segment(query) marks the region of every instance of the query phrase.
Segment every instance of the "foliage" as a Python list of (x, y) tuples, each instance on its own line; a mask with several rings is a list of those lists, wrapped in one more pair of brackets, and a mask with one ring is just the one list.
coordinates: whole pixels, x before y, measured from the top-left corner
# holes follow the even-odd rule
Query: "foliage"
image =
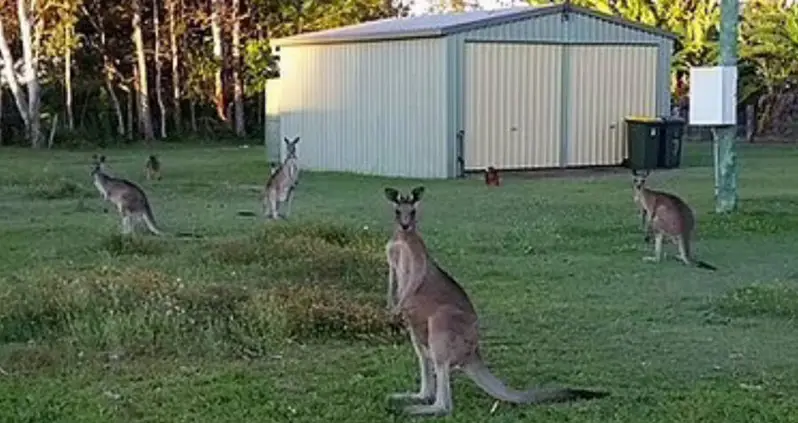
[(221, 64), (214, 60), (211, 51), (211, 44), (205, 43), (193, 48), (186, 52), (186, 66), (185, 97), (191, 101), (200, 102), (211, 102), (213, 99), (213, 77), (216, 71), (220, 68)]
[(267, 40), (250, 40), (245, 44), (244, 57), (244, 61), (246, 73), (246, 83), (247, 95), (252, 96), (260, 95), (266, 88), (266, 83), (268, 79), (274, 78), (279, 76), (278, 63)]
[(746, 42), (741, 47), (741, 54), (755, 65), (756, 74), (760, 77), (765, 90), (767, 94), (772, 94), (785, 89), (798, 78), (798, 64), (794, 59), (798, 54), (798, 5), (785, 1), (776, 1), (756, 0), (747, 2), (741, 31)]
[(744, 100), (757, 98), (762, 108), (757, 126), (765, 128), (770, 126), (771, 120), (791, 119), (791, 116), (773, 116), (774, 107), (787, 92), (794, 90), (798, 81), (798, 65), (794, 58), (798, 56), (798, 5), (790, 1), (755, 0), (750, 2), (746, 2), (744, 16), (741, 27), (741, 35), (745, 41), (740, 47), (740, 53), (752, 70), (755, 76), (744, 81), (742, 96)]
[[(408, 8), (385, 0), (256, 0), (242, 3), (242, 7), (234, 16), (230, 0), (220, 0), (222, 58), (213, 55), (209, 2), (170, 0), (155, 2), (141, 0), (142, 28), (147, 68), (152, 69), (157, 61), (161, 62), (163, 97), (168, 99), (177, 93), (165, 106), (167, 114), (175, 118), (167, 120), (169, 133), (191, 130), (196, 135), (208, 135), (202, 132), (211, 127), (215, 135), (222, 135), (230, 129), (218, 113), (219, 106), (216, 102), (233, 98), (232, 22), (235, 18), (241, 22), (241, 46), (244, 64), (242, 83), (246, 97), (243, 104), (245, 133), (257, 134), (262, 129), (263, 107), (260, 94), (267, 78), (278, 75), (277, 65), (269, 41), (274, 38), (288, 36), (304, 31), (323, 29), (404, 14)], [(51, 118), (60, 113), (62, 127), (66, 120), (64, 114), (66, 84), (72, 84), (76, 131), (71, 135), (88, 134), (101, 141), (116, 136), (120, 125), (129, 140), (135, 138), (139, 122), (144, 119), (136, 109), (135, 53), (132, 41), (131, 3), (108, 0), (44, 0), (35, 2), (33, 33), (42, 92), (42, 111)], [(21, 48), (15, 0), (0, 0), (0, 13), (13, 54), (19, 60)], [(25, 134), (22, 122), (6, 95), (3, 116), (5, 143), (19, 143), (7, 135)], [(156, 12), (160, 17), (161, 57), (153, 57), (154, 29), (152, 20)], [(192, 112), (199, 112), (190, 125), (179, 125), (178, 105), (183, 111), (188, 103), (193, 103)], [(64, 61), (67, 50), (72, 53), (72, 81), (66, 81)], [(172, 67), (172, 36), (175, 40), (177, 68)], [(155, 84), (149, 82), (147, 95), (155, 99)], [(55, 144), (66, 145), (70, 140), (57, 135)], [(221, 84), (222, 98), (216, 99), (217, 84)], [(173, 87), (173, 71), (178, 72), (177, 87)], [(151, 113), (155, 114), (159, 106), (153, 103)], [(230, 104), (224, 103), (221, 108), (227, 113)], [(174, 22), (170, 20), (172, 7), (175, 11)], [(153, 72), (149, 70), (147, 80), (151, 80)]]

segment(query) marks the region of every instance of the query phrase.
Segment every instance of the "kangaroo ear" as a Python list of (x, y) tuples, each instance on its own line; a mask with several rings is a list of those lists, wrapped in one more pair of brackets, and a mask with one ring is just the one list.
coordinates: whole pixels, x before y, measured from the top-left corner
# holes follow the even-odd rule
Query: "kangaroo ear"
[(299, 140), (300, 142), (300, 137), (296, 137), (293, 141), (292, 144), (294, 145), (298, 144)]
[(99, 158), (100, 163), (105, 163), (106, 157), (103, 155), (102, 154)]
[(411, 190), (411, 200), (414, 204), (415, 203), (419, 202), (422, 198), (424, 191), (425, 193), (425, 189), (423, 186), (419, 186)]
[(291, 141), (286, 137), (284, 137), (283, 141), (288, 145), (292, 144), (291, 143)]
[(397, 203), (399, 202), (399, 191), (393, 188), (388, 187), (384, 189), (385, 197), (390, 201), (396, 204)]

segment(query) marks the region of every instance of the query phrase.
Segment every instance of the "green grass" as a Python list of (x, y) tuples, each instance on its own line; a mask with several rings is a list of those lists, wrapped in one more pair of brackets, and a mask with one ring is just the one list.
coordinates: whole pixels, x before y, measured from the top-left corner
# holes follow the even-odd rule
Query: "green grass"
[[(290, 223), (265, 223), (258, 218), (236, 216), (239, 210), (259, 211), (258, 190), (269, 170), (261, 148), (168, 146), (158, 152), (164, 164), (162, 181), (145, 182), (142, 167), (149, 150), (106, 150), (110, 170), (139, 182), (148, 191), (159, 224), (168, 231), (201, 233), (203, 239), (122, 238), (117, 214), (99, 199), (89, 180), (91, 152), (0, 150), (0, 219), (0, 368), (0, 417), (13, 422), (372, 422), (416, 420), (389, 414), (386, 394), (417, 388), (417, 362), (408, 341), (383, 310), (385, 284), (384, 243), (389, 237), (392, 213), (381, 191), (387, 184), (406, 190), (421, 182), (325, 173), (303, 173)], [(481, 315), (485, 360), (497, 375), (516, 387), (541, 384), (604, 388), (613, 394), (605, 399), (568, 405), (491, 407), (495, 402), (464, 377), (454, 378), (454, 416), (443, 420), (461, 422), (797, 422), (798, 338), (794, 323), (798, 311), (798, 189), (793, 186), (798, 150), (788, 146), (741, 146), (741, 211), (731, 216), (714, 216), (711, 158), (708, 145), (690, 145), (681, 170), (654, 173), (649, 183), (681, 194), (696, 210), (699, 227), (696, 254), (721, 269), (717, 273), (686, 267), (672, 259), (656, 265), (640, 260), (647, 251), (632, 201), (630, 175), (601, 172), (592, 177), (526, 178), (507, 175), (501, 189), (487, 189), (477, 179), (423, 182), (428, 189), (421, 209), (422, 231), (433, 255), (465, 288)]]

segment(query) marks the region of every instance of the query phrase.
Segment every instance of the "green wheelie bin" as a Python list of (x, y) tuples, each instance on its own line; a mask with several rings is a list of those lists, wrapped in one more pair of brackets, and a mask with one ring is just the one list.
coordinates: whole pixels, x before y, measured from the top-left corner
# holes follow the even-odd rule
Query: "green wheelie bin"
[(676, 117), (662, 117), (661, 146), (659, 151), (658, 164), (657, 168), (668, 169), (678, 168), (680, 165), (682, 154), (683, 137), (685, 132), (686, 122), (684, 119)]
[(626, 125), (628, 148), (628, 157), (627, 166), (633, 170), (652, 170), (657, 168), (660, 160), (662, 140), (663, 122), (662, 118), (646, 117), (628, 117), (625, 119)]

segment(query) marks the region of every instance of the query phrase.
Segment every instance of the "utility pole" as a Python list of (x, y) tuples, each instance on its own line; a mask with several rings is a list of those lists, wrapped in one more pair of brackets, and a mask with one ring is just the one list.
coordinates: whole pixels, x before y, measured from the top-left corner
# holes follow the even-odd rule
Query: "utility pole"
[[(715, 162), (716, 208), (716, 213), (728, 213), (736, 210), (738, 206), (738, 166), (736, 149), (737, 129), (735, 125), (727, 125), (718, 128), (714, 133), (716, 146), (715, 150), (716, 158)], [(721, 0), (721, 17), (719, 45), (720, 49), (720, 66), (737, 67), (738, 41), (739, 0)], [(732, 109), (736, 111), (736, 104), (731, 104)]]

